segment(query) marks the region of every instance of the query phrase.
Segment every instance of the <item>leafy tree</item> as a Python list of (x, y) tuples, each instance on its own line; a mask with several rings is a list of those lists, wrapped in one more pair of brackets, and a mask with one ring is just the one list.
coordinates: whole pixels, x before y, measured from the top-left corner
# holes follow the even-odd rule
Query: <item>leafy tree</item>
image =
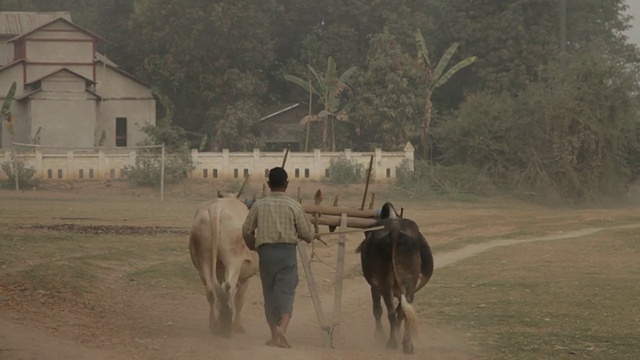
[(360, 147), (365, 150), (370, 150), (379, 146), (386, 150), (397, 150), (413, 139), (419, 136), (419, 129), (424, 107), (424, 99), (422, 94), (425, 90), (422, 70), (412, 56), (403, 47), (395, 36), (386, 29), (381, 33), (372, 35), (367, 55), (367, 62), (365, 67), (358, 77), (359, 88), (353, 111), (353, 119), (360, 124), (361, 130)]
[(274, 1), (259, 1), (239, 2), (228, 0), (213, 2), (202, 0), (193, 1), (179, 0), (142, 0), (136, 3), (130, 25), (131, 31), (136, 34), (129, 50), (136, 55), (135, 62), (141, 65), (136, 69), (147, 81), (154, 84), (163, 96), (170, 97), (175, 105), (175, 123), (189, 131), (210, 134), (209, 149), (229, 148), (233, 150), (242, 150), (257, 140), (252, 125), (259, 115), (260, 98), (266, 89), (262, 70), (268, 66), (273, 58), (271, 28), (276, 19), (277, 7)]
[(335, 124), (336, 120), (344, 121), (348, 121), (348, 116), (345, 110), (348, 104), (350, 95), (353, 91), (353, 87), (352, 77), (358, 68), (352, 66), (346, 70), (339, 76), (337, 76), (336, 69), (336, 64), (332, 57), (329, 57), (327, 61), (327, 68), (323, 76), (319, 74), (312, 66), (307, 67), (313, 75), (313, 81), (306, 81), (299, 77), (287, 74), (284, 76), (286, 80), (298, 85), (306, 91), (319, 97), (324, 109), (316, 115), (309, 116), (304, 120), (308, 123), (312, 121), (322, 121), (323, 125), (322, 140), (323, 150), (329, 149), (329, 131), (331, 131), (331, 142), (330, 147), (332, 152), (336, 150), (336, 143)]
[(431, 98), (434, 90), (446, 83), (449, 79), (459, 71), (475, 62), (478, 57), (472, 56), (467, 58), (459, 62), (446, 70), (449, 62), (458, 48), (459, 44), (455, 43), (448, 48), (440, 59), (435, 68), (432, 67), (429, 57), (429, 53), (421, 31), (417, 30), (415, 36), (417, 52), (420, 63), (424, 66), (425, 82), (426, 82), (424, 120), (422, 126), (420, 138), (423, 152), (424, 159), (429, 159), (429, 144), (428, 139), (431, 122), (432, 104)]
[(14, 119), (12, 115), (10, 110), (16, 91), (16, 82), (13, 82), (4, 98), (3, 104), (0, 108), (0, 150), (3, 146), (2, 142), (3, 134), (3, 127), (5, 126), (5, 122), (7, 122), (6, 125), (12, 136), (14, 135), (13, 130), (13, 125), (12, 123)]
[(472, 96), (462, 105), (459, 117), (451, 118), (440, 126), (436, 133), (444, 153), (444, 162), (452, 164), (469, 164), (484, 172), (503, 189), (534, 192), (575, 200), (590, 200), (602, 195), (619, 196), (638, 173), (633, 168), (638, 146), (639, 74), (621, 63), (617, 57), (602, 53), (598, 47), (588, 47), (567, 57), (566, 67), (559, 60), (546, 67), (541, 81), (531, 85), (517, 97), (505, 92), (497, 96), (486, 92)]

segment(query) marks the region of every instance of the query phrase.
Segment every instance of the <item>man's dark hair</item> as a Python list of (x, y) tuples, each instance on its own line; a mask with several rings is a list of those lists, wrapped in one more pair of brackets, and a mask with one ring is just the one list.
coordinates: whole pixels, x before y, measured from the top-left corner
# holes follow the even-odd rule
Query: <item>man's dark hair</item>
[(288, 175), (284, 168), (280, 167), (275, 167), (270, 170), (268, 178), (269, 178), (269, 186), (272, 188), (282, 188), (285, 186), (288, 179)]

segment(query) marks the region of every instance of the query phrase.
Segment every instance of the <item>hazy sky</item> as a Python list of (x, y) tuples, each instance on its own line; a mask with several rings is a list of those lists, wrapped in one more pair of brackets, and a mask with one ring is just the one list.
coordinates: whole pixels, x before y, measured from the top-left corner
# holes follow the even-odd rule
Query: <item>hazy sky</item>
[(627, 0), (627, 4), (630, 6), (629, 13), (635, 18), (631, 20), (632, 29), (628, 30), (627, 35), (629, 38), (630, 42), (634, 43), (640, 47), (640, 0)]

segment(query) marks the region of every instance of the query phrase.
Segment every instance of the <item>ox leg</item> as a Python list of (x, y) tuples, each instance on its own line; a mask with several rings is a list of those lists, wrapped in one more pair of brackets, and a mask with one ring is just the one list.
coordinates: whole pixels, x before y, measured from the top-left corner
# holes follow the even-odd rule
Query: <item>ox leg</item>
[(221, 287), (220, 312), (221, 334), (226, 337), (230, 337), (233, 328), (234, 308), (233, 304), (235, 295), (237, 293), (236, 288), (239, 279), (241, 263), (236, 263), (234, 262), (225, 267), (226, 271), (224, 278), (225, 282), (221, 282)]
[(241, 321), (241, 311), (244, 303), (244, 299), (245, 293), (248, 287), (249, 280), (247, 279), (238, 283), (237, 291), (235, 295), (234, 301), (235, 311), (235, 315), (233, 327), (234, 330), (239, 333), (244, 333), (245, 331)]
[(371, 294), (373, 306), (373, 313), (375, 320), (376, 325), (375, 336), (377, 340), (383, 341), (384, 337), (384, 333), (382, 325), (381, 319), (383, 312), (381, 301), (382, 296), (381, 296), (380, 292), (376, 286), (371, 286)]
[(385, 290), (382, 294), (383, 299), (386, 305), (387, 313), (390, 325), (390, 329), (389, 338), (385, 346), (390, 349), (397, 349), (398, 344), (397, 343), (396, 333), (397, 327), (397, 317), (393, 302), (391, 290)]
[(214, 285), (212, 280), (209, 274), (209, 269), (203, 263), (200, 270), (200, 276), (202, 281), (205, 288), (205, 294), (210, 308), (209, 319), (209, 328), (210, 332), (215, 334), (217, 331), (218, 323), (215, 311), (215, 302)]

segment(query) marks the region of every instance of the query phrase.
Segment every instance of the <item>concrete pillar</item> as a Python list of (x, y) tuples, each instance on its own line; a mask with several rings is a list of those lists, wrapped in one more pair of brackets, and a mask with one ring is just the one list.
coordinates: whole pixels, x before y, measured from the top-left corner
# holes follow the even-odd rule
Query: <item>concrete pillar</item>
[(105, 154), (103, 150), (99, 150), (98, 153), (98, 160), (97, 173), (95, 177), (98, 179), (108, 178), (108, 177), (105, 171), (106, 164), (105, 163)]
[(37, 172), (37, 178), (42, 179), (46, 178), (45, 169), (44, 169), (42, 152), (36, 149), (35, 152), (35, 165)]
[(191, 149), (191, 157), (192, 163), (195, 169), (187, 174), (188, 178), (192, 179), (195, 178), (201, 178), (203, 177), (202, 173), (202, 169), (199, 162), (199, 154), (198, 149), (193, 148), (195, 149)]
[(414, 159), (415, 149), (413, 145), (409, 142), (408, 141), (404, 149), (405, 155), (405, 159), (409, 162), (409, 166), (412, 172), (414, 169)]
[(220, 172), (220, 177), (224, 179), (228, 179), (233, 178), (233, 174), (230, 165), (229, 150), (227, 149), (223, 149), (222, 152), (222, 168)]
[(315, 180), (321, 180), (324, 176), (324, 169), (322, 165), (321, 153), (321, 149), (314, 149), (313, 152), (314, 155), (312, 167), (310, 177)]
[(250, 173), (249, 174), (252, 180), (254, 181), (259, 179), (263, 179), (264, 175), (263, 171), (264, 171), (261, 166), (261, 154), (259, 149), (254, 147), (253, 152), (253, 158), (252, 169), (250, 169)]
[(67, 151), (67, 170), (66, 179), (71, 180), (76, 179), (77, 177), (75, 173), (74, 158), (74, 152), (72, 151)]
[(382, 151), (379, 147), (375, 149), (374, 163), (372, 169), (372, 173), (371, 180), (376, 180), (382, 178), (384, 175), (385, 169), (383, 169), (382, 162)]

